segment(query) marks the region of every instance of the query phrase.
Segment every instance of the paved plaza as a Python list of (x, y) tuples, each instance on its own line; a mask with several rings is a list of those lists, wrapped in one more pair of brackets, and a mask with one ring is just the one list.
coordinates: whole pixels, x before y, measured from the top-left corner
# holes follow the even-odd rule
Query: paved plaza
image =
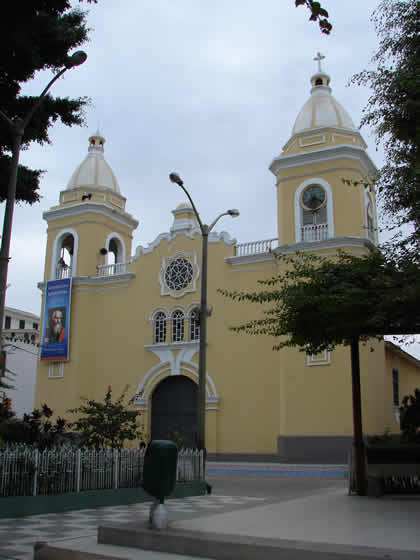
[[(203, 539), (238, 540), (238, 551), (241, 543), (260, 543), (269, 547), (276, 558), (306, 559), (308, 550), (318, 560), (349, 558), (383, 558), (389, 560), (409, 560), (420, 557), (420, 496), (388, 496), (378, 499), (347, 495), (344, 467), (305, 466), (293, 468), (289, 465), (218, 465), (208, 464), (208, 481), (213, 485), (212, 494), (167, 501), (171, 530), (175, 535), (196, 534), (204, 535)], [(108, 507), (55, 514), (39, 515), (16, 519), (0, 519), (0, 560), (28, 560), (33, 558), (34, 542), (44, 541), (62, 551), (80, 551), (78, 558), (117, 558), (147, 560), (176, 560), (206, 557), (202, 549), (198, 555), (170, 554), (168, 550), (160, 552), (97, 543), (98, 527), (134, 528), (147, 526), (150, 503)], [(251, 558), (272, 558), (260, 548)], [(288, 548), (283, 556), (278, 552), (285, 544)], [(68, 558), (55, 553), (47, 558)], [(241, 558), (233, 553), (225, 558)]]

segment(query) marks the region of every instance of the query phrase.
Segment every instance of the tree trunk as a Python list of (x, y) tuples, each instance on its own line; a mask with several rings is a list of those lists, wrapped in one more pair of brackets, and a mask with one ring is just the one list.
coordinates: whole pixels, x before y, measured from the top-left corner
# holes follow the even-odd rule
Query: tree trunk
[(359, 345), (359, 338), (356, 336), (351, 339), (351, 363), (352, 385), (353, 417), (353, 427), (354, 431), (353, 442), (353, 448), (355, 460), (355, 470), (356, 490), (357, 494), (361, 496), (366, 494), (366, 477), (365, 452), (363, 438), (361, 400), (360, 368)]

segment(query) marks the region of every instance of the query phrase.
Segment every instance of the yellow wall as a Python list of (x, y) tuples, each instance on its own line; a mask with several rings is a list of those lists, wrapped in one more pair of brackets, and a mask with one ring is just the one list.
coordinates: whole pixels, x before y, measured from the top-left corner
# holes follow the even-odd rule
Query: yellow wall
[[(64, 366), (64, 378), (48, 379), (48, 363), (40, 362), (37, 374), (36, 400), (38, 404), (45, 402), (58, 414), (68, 418), (68, 409), (79, 406), (81, 397), (103, 400), (108, 384), (116, 397), (129, 385), (128, 396), (134, 396), (141, 385), (144, 392), (132, 407), (142, 411), (141, 421), (150, 434), (152, 392), (164, 378), (173, 373), (185, 375), (197, 382), (198, 362), (198, 343), (180, 343), (162, 348), (153, 344), (153, 325), (150, 321), (152, 312), (161, 307), (169, 312), (180, 305), (185, 310), (200, 301), (201, 237), (197, 232), (192, 237), (179, 231), (162, 237), (149, 249), (141, 251), (129, 266), (130, 276), (98, 278), (96, 266), (104, 262), (99, 250), (110, 232), (119, 232), (127, 245), (127, 261), (131, 252), (132, 226), (127, 213), (127, 225), (123, 225), (109, 215), (108, 211), (92, 213), (87, 205), (85, 213), (49, 221), (45, 274), (45, 280), (50, 279), (53, 242), (58, 233), (67, 227), (76, 230), (79, 236), (78, 277), (73, 279), (71, 314), (70, 359)], [(220, 237), (218, 241), (209, 243), (208, 301), (213, 313), (208, 319), (207, 372), (209, 377), (207, 386), (213, 399), (207, 402), (206, 429), (207, 448), (211, 452), (272, 454), (277, 452), (278, 438), (282, 436), (350, 436), (353, 431), (350, 349), (341, 347), (335, 348), (326, 364), (309, 366), (307, 354), (294, 349), (272, 351), (275, 339), (233, 333), (229, 328), (262, 315), (262, 306), (229, 301), (216, 289), (249, 290), (258, 289), (257, 280), (270, 277), (283, 270), (284, 265), (271, 254), (234, 258), (235, 250), (231, 242)], [(364, 187), (350, 187), (342, 184), (342, 177), (357, 180), (366, 178), (359, 160), (343, 158), (328, 162), (307, 164), (278, 172), (278, 212), (279, 244), (295, 244), (294, 199), (296, 190), (303, 181), (313, 177), (322, 177), (333, 189), (335, 237), (352, 237), (361, 241), (351, 248), (349, 241), (340, 243), (342, 248), (361, 254), (367, 251), (362, 241), (366, 239)], [(398, 359), (385, 353), (383, 342), (374, 341), (360, 347), (363, 425), (365, 433), (382, 433), (387, 427), (396, 430), (392, 401), (392, 368)], [(164, 261), (177, 253), (186, 254), (193, 264), (197, 285), (180, 297), (162, 294), (159, 279)], [(411, 362), (399, 360), (401, 396), (418, 384), (419, 368)], [(172, 369), (177, 358), (192, 348), (196, 350), (191, 359), (181, 362), (178, 372)], [(300, 149), (292, 143), (285, 150), (285, 154), (306, 154), (315, 148)], [(189, 220), (191, 212), (178, 210), (174, 220)], [(330, 255), (332, 250), (321, 245), (317, 253)], [(356, 145), (364, 147), (360, 137), (354, 133)]]

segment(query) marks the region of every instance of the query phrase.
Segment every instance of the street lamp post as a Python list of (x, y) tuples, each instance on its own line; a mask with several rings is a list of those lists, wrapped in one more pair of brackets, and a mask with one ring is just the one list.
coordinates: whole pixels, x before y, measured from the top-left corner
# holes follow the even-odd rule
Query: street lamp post
[(67, 60), (64, 68), (57, 73), (50, 81), (41, 93), (28, 113), (22, 118), (10, 119), (0, 108), (0, 115), (7, 124), (11, 133), (13, 142), (12, 147), (12, 152), (11, 169), (9, 179), (2, 234), (0, 256), (0, 345), (1, 345), (4, 320), (5, 299), (7, 284), (8, 266), (10, 258), (10, 245), (12, 225), (16, 193), (16, 188), (19, 158), (23, 135), (26, 127), (41, 104), (50, 87), (69, 69), (84, 63), (87, 58), (86, 52), (81, 51), (77, 51), (70, 57)]
[(236, 209), (231, 209), (222, 213), (209, 225), (203, 224), (195, 205), (182, 180), (176, 173), (170, 173), (169, 177), (171, 181), (181, 187), (187, 196), (191, 204), (202, 234), (202, 252), (201, 275), (201, 295), (199, 320), (200, 328), (199, 353), (199, 372), (198, 391), (197, 414), (197, 448), (205, 450), (205, 403), (206, 381), (206, 332), (207, 316), (208, 312), (207, 307), (207, 270), (208, 236), (211, 231), (217, 222), (222, 216), (229, 215), (232, 217), (238, 217), (240, 212)]

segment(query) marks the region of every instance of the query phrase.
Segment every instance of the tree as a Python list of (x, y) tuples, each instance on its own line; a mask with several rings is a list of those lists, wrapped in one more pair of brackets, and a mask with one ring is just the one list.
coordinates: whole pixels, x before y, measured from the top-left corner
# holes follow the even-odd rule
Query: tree
[(284, 272), (270, 279), (257, 282), (266, 289), (252, 292), (238, 292), (220, 291), (233, 299), (268, 305), (261, 318), (233, 328), (237, 332), (272, 336), (276, 338), (275, 350), (287, 347), (299, 347), (302, 351), (313, 353), (331, 349), (338, 344), (349, 345), (355, 336), (363, 340), (386, 334), (420, 333), (420, 288), (417, 265), (405, 260), (403, 268), (376, 250), (365, 257), (339, 253), (335, 259), (309, 255), (298, 255), (282, 259), (286, 266)]
[(401, 427), (404, 440), (410, 442), (416, 442), (420, 443), (420, 389), (416, 388), (413, 395), (407, 395), (403, 398), (401, 408), (400, 406)]
[(329, 15), (327, 11), (323, 8), (319, 2), (312, 0), (295, 0), (296, 7), (303, 5), (309, 9), (311, 13), (310, 20), (313, 21), (317, 21), (320, 29), (322, 33), (326, 34), (330, 33), (332, 29), (332, 25), (328, 20)]
[(53, 410), (49, 408), (46, 404), (42, 405), (41, 409), (34, 409), (31, 414), (24, 414), (23, 420), (15, 418), (15, 414), (11, 409), (11, 404), (9, 399), (3, 399), (0, 408), (0, 436), (2, 440), (12, 443), (23, 443), (37, 447), (41, 451), (56, 446), (64, 442), (63, 434), (65, 433), (67, 422), (59, 416), (54, 423), (52, 422)]
[(420, 286), (417, 265), (408, 260), (394, 262), (376, 250), (364, 257), (339, 253), (335, 259), (309, 255), (298, 255), (284, 259), (285, 271), (270, 279), (258, 281), (263, 289), (252, 292), (219, 291), (230, 299), (266, 305), (262, 317), (232, 328), (234, 331), (275, 337), (276, 341), (273, 349), (278, 350), (288, 347), (297, 347), (302, 351), (312, 354), (331, 349), (341, 344), (350, 346), (351, 357), (353, 414), (357, 493), (362, 496), (365, 492), (365, 473), (361, 408), (359, 341), (374, 337), (379, 338), (386, 334), (408, 334), (420, 332)]
[(410, 233), (404, 234), (398, 233), (391, 247), (403, 257), (408, 257), (419, 263), (420, 239), (420, 103), (419, 97), (420, 87), (420, 36), (419, 32), (420, 4), (413, 0), (382, 0), (372, 17), (380, 40), (379, 49), (371, 60), (376, 66), (376, 70), (365, 70), (351, 78), (353, 83), (369, 86), (372, 92), (360, 124), (374, 127), (378, 143), (383, 142), (386, 162), (381, 170), (377, 187), (380, 198), (394, 228), (406, 225), (410, 225)]
[[(34, 0), (30, 2), (20, 2), (8, 3), (0, 23), (0, 50), (2, 54), (0, 61), (0, 109), (12, 120), (23, 117), (33, 105), (35, 98), (21, 94), (22, 86), (34, 78), (37, 72), (48, 69), (55, 71), (65, 66), (69, 52), (87, 41), (86, 14), (79, 9), (72, 9), (70, 0)], [(51, 125), (59, 119), (67, 126), (80, 125), (84, 122), (83, 111), (88, 99), (82, 97), (75, 99), (55, 97), (48, 94), (26, 128), (22, 146), (28, 148), (30, 143), (35, 141), (41, 144), (50, 142), (48, 131)], [(19, 168), (16, 200), (32, 203), (39, 201), (39, 181), (42, 170), (33, 170), (20, 164)], [(0, 202), (6, 198), (8, 179), (10, 174), (12, 139), (7, 126), (0, 126)], [(11, 22), (20, 22), (12, 26)]]
[(141, 429), (137, 425), (136, 420), (138, 413), (127, 410), (124, 402), (128, 386), (114, 403), (112, 400), (112, 389), (109, 385), (103, 403), (90, 399), (83, 398), (86, 404), (74, 409), (68, 411), (74, 414), (83, 415), (71, 424), (72, 429), (76, 431), (80, 437), (80, 446), (85, 446), (99, 448), (108, 447), (122, 449), (125, 440), (135, 440), (142, 437)]

